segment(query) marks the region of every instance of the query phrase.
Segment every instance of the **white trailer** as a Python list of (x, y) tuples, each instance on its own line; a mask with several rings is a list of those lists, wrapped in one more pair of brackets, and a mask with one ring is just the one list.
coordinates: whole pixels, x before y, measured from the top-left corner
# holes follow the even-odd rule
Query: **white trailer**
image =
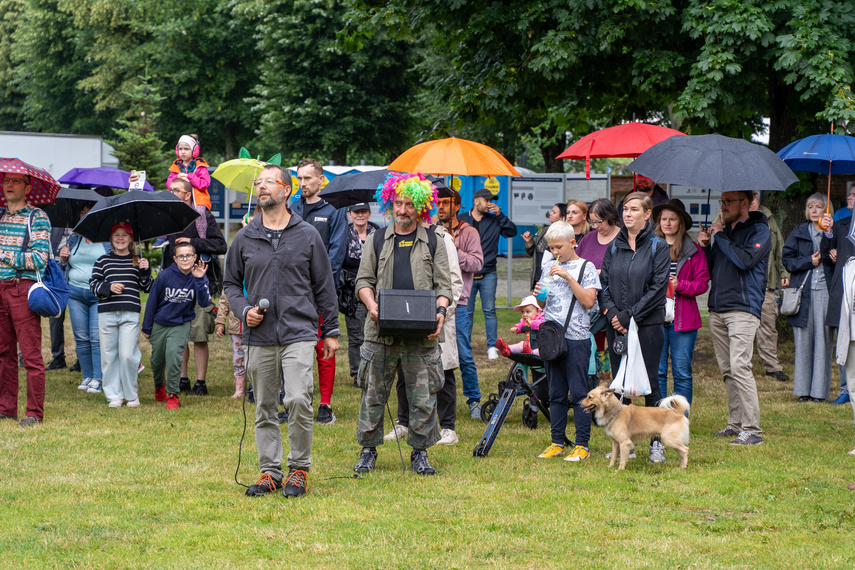
[(114, 148), (97, 136), (42, 133), (0, 131), (0, 157), (18, 158), (30, 164), (44, 169), (57, 179), (74, 167), (86, 168), (108, 166), (118, 168), (119, 162), (113, 154)]

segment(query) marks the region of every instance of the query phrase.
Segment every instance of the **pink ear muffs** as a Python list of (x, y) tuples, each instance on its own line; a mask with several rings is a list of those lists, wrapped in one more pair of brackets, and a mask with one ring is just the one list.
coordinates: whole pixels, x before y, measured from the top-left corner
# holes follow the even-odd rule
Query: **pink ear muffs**
[[(198, 139), (192, 151), (192, 158), (198, 158), (200, 153), (200, 145), (198, 141)], [(180, 158), (178, 147), (178, 144), (176, 144), (175, 149), (175, 153), (178, 158)]]

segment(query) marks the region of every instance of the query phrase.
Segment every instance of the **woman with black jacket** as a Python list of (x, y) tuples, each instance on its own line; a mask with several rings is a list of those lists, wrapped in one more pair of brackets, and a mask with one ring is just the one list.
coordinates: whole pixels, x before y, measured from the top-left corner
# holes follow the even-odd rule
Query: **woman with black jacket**
[[(823, 259), (820, 248), (823, 235), (830, 237), (831, 216), (826, 214), (826, 196), (821, 194), (813, 194), (807, 199), (805, 215), (808, 221), (800, 223), (788, 237), (783, 247), (782, 264), (791, 274), (789, 288), (802, 289), (799, 311), (786, 320), (793, 327), (794, 343), (794, 385), (793, 392), (800, 402), (812, 400), (816, 402), (828, 399), (830, 391), (831, 369), (831, 352), (830, 331), (826, 324), (826, 315), (829, 304), (829, 285), (833, 279), (834, 265), (830, 258)], [(820, 227), (822, 222), (828, 228), (827, 232)]]
[[(602, 307), (608, 323), (606, 327), (611, 368), (615, 373), (619, 368), (621, 356), (613, 351), (615, 336), (626, 334), (632, 318), (636, 322), (641, 350), (652, 392), (645, 397), (645, 406), (656, 406), (661, 398), (658, 382), (658, 367), (664, 340), (665, 300), (669, 275), (670, 259), (669, 248), (666, 242), (655, 234), (651, 218), (653, 203), (645, 193), (637, 192), (629, 195), (624, 201), (622, 213), (624, 224), (613, 244), (606, 251), (601, 269)], [(653, 438), (650, 448), (650, 462), (665, 462), (664, 449), (658, 438)]]

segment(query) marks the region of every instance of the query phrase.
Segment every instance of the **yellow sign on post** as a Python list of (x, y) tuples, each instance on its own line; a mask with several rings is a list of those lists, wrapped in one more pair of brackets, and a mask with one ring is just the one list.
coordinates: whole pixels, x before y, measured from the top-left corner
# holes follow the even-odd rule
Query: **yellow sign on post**
[(462, 185), (461, 180), (459, 176), (453, 176), (452, 179), (452, 189), (458, 192), (460, 191)]
[(497, 195), (500, 190), (500, 185), (498, 179), (495, 177), (489, 177), (485, 182), (484, 188), (488, 190), (494, 195)]

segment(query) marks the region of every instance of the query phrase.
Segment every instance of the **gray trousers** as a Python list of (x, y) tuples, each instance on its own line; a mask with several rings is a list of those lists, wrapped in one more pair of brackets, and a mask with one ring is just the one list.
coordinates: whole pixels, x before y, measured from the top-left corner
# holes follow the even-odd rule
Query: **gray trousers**
[(807, 327), (793, 327), (794, 341), (794, 382), (793, 395), (798, 396), (809, 396), (813, 398), (828, 399), (830, 394), (831, 358), (830, 330), (825, 324), (829, 295), (827, 289), (812, 289), (811, 294)]
[(308, 471), (312, 465), (310, 456), (313, 432), (313, 410), (312, 406), (314, 351), (315, 341), (304, 341), (282, 346), (245, 346), (247, 375), (254, 388), (256, 403), (256, 413), (255, 432), (260, 471), (280, 481), (286, 475), (282, 467), (283, 450), (280, 424), (277, 416), (280, 382), (280, 373), (284, 378), (284, 406), (290, 413), (288, 423), (289, 452), (287, 460), (288, 467)]
[(761, 318), (759, 327), (756, 334), (756, 341), (757, 351), (767, 373), (781, 372), (782, 368), (777, 356), (777, 351), (778, 335), (776, 326), (776, 322), (778, 314), (778, 308), (774, 290), (766, 289), (764, 300), (761, 310)]
[(762, 433), (759, 424), (760, 412), (755, 380), (753, 374), (751, 361), (755, 334), (761, 320), (748, 312), (734, 310), (723, 312), (709, 312), (709, 327), (716, 359), (724, 380), (728, 402), (728, 427), (738, 432), (747, 432), (757, 435)]
[(64, 309), (60, 316), (56, 318), (49, 318), (49, 327), (51, 343), (51, 354), (52, 358), (56, 358), (65, 359), (64, 340), (64, 325), (66, 310)]
[(367, 307), (360, 301), (358, 303), (355, 316), (351, 317), (345, 315), (345, 323), (347, 331), (348, 341), (348, 354), (350, 377), (355, 378), (358, 371), (360, 360), (360, 349), (364, 340), (364, 328), (365, 322), (368, 312)]

